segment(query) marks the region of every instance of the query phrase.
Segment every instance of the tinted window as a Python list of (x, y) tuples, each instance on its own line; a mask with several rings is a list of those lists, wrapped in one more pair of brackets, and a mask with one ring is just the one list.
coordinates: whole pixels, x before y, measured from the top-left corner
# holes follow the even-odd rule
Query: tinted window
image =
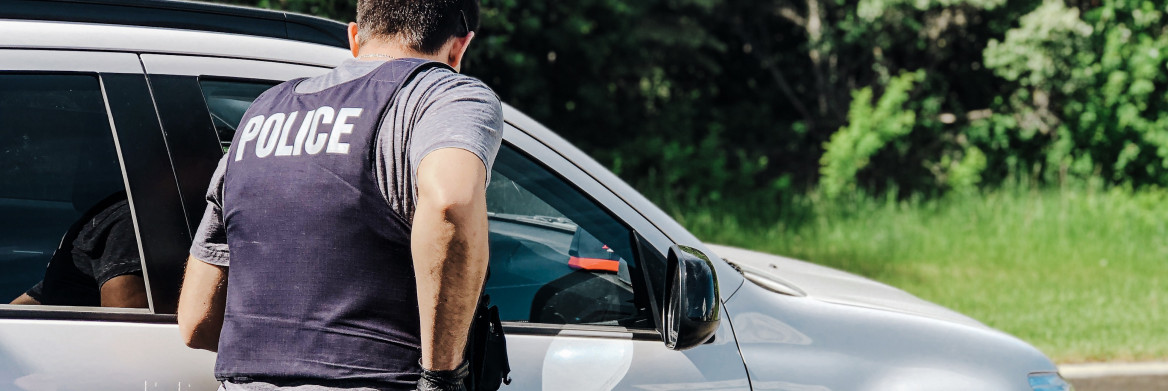
[(268, 83), (238, 81), (200, 80), (200, 85), (220, 141), (226, 150), (235, 133), (235, 130), (249, 106), (260, 94), (276, 84)]
[(515, 150), (505, 146), (499, 152), (487, 193), (488, 210), (490, 214), (490, 276), (485, 288), (493, 303), (498, 304), (502, 320), (542, 323), (620, 325), (628, 327), (651, 327), (646, 308), (638, 303), (636, 289), (642, 289), (632, 246), (631, 231), (575, 188)]
[(111, 129), (97, 77), (88, 75), (30, 75), (0, 74), (0, 303), (7, 303), (34, 287), (45, 304), (74, 305), (98, 305), (100, 285), (112, 278), (128, 274), (137, 276), (135, 292), (145, 293), (141, 283), (141, 263)]

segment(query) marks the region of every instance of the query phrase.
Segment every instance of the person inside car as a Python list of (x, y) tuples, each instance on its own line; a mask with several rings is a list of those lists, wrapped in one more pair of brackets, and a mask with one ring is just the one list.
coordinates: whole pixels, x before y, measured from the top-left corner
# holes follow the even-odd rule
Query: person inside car
[(25, 305), (92, 306), (134, 308), (146, 308), (148, 304), (139, 253), (129, 206), (124, 193), (111, 196), (91, 208), (68, 231), (48, 264), (44, 278), (25, 293), (13, 300), (10, 304)]

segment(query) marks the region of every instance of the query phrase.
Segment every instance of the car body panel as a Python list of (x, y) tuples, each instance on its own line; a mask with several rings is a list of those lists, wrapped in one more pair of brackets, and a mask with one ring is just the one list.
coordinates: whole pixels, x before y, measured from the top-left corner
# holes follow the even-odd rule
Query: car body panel
[(614, 328), (567, 327), (542, 335), (522, 331), (516, 332), (514, 323), (506, 324), (512, 383), (501, 390), (555, 390), (572, 391), (620, 389), (651, 390), (749, 390), (747, 374), (724, 312), (722, 324), (711, 342), (691, 350), (677, 351), (666, 349), (658, 335), (651, 333), (624, 331)]
[(214, 353), (185, 348), (174, 324), (109, 321), (0, 319), (0, 388), (8, 390), (45, 391), (130, 390), (215, 390), (219, 385), (211, 375), (215, 357)]
[[(67, 72), (118, 73), (142, 73), (142, 66), (134, 54), (101, 52), (91, 53), (84, 56), (85, 64), (84, 68), (79, 68), (76, 63), (79, 59), (77, 52), (68, 50), (45, 50), (37, 48), (33, 49), (0, 49), (0, 70), (17, 72), (22, 71), (50, 72), (57, 71)], [(0, 35), (7, 32), (0, 23)]]
[(1056, 371), (1054, 364), (1033, 347), (1011, 336), (992, 329), (897, 312), (824, 302), (810, 297), (798, 297), (779, 294), (747, 281), (736, 296), (725, 304), (754, 389), (826, 390), (920, 390), (924, 389), (1022, 391), (1030, 390), (1027, 377), (1031, 372)]
[(759, 275), (776, 283), (788, 285), (802, 295), (826, 302), (900, 312), (939, 319), (974, 327), (987, 327), (971, 318), (941, 306), (921, 299), (901, 290), (863, 277), (811, 263), (780, 256), (720, 245), (708, 245), (711, 249), (720, 254), (726, 260), (742, 268), (745, 273)]
[[(156, 54), (141, 54), (141, 59), (147, 74), (159, 74), (193, 76), (214, 76), (240, 78), (256, 78), (261, 75), (263, 80), (281, 81), (304, 77), (311, 77), (325, 73), (332, 68), (327, 67), (232, 58), (216, 58), (201, 56)], [(342, 50), (336, 50), (333, 57), (339, 59), (352, 58), (349, 54)]]
[(265, 9), (188, 1), (158, 0), (75, 0), (55, 1), (33, 0), (0, 0), (0, 19), (45, 20), (97, 23), (213, 31), (219, 32), (290, 39), (347, 48), (348, 44), (345, 25), (337, 21), (311, 16)]
[(348, 52), (336, 47), (275, 38), (163, 28), (155, 28), (64, 22), (28, 21), (0, 19), (0, 35), (5, 37), (0, 43), (0, 48), (64, 49), (188, 55), (248, 59), (330, 67), (342, 59), (337, 56)]

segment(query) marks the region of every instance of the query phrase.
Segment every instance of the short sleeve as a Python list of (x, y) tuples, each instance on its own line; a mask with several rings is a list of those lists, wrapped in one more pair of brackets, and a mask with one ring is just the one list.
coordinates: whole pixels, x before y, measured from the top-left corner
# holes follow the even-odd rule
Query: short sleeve
[(130, 208), (126, 201), (120, 201), (103, 210), (82, 226), (73, 242), (72, 255), (78, 270), (89, 275), (99, 288), (112, 278), (123, 275), (141, 273), (142, 267)]
[(431, 73), (428, 77), (437, 78), (427, 92), (421, 106), (423, 110), (413, 127), (412, 136), (409, 146), (410, 171), (411, 178), (416, 178), (416, 171), (422, 159), (431, 152), (444, 148), (460, 148), (473, 153), (481, 159), (486, 170), (488, 184), (492, 165), (501, 143), (503, 124), (502, 106), (496, 94), (481, 81), (472, 77), (447, 71)]
[(45, 302), (44, 291), (44, 280), (40, 281), (27, 291), (26, 294), (38, 302), (43, 303)]
[(196, 231), (190, 251), (191, 256), (204, 262), (219, 266), (229, 266), (229, 251), (223, 217), (222, 203), (223, 185), (227, 159), (225, 155), (220, 161), (212, 177), (205, 198), (207, 202), (204, 214)]
[[(104, 230), (104, 243), (100, 252), (93, 254), (93, 276), (99, 288), (112, 278), (124, 275), (141, 273), (141, 263), (132, 221), (128, 208), (126, 207), (114, 216), (110, 216), (113, 220), (101, 222), (108, 225), (108, 230)], [(85, 237), (87, 233), (83, 231), (78, 239)]]

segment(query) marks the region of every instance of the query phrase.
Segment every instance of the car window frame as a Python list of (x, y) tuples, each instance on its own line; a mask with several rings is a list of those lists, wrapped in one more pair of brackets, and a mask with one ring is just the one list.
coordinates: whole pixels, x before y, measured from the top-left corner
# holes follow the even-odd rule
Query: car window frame
[(649, 303), (650, 314), (655, 330), (606, 325), (552, 324), (517, 322), (502, 322), (507, 333), (538, 335), (560, 335), (564, 333), (610, 333), (610, 337), (623, 338), (663, 340), (660, 297), (653, 289), (649, 276), (649, 268), (654, 267), (653, 259), (666, 259), (659, 252), (658, 248), (668, 248), (672, 243), (668, 238), (638, 212), (568, 158), (554, 150), (505, 118), (503, 141), (581, 193), (621, 224), (628, 228), (632, 237), (630, 241), (634, 248), (640, 273), (632, 273), (632, 277), (640, 282), (633, 290), (645, 295)]
[(628, 231), (628, 243), (633, 257), (630, 275), (636, 307), (647, 306), (649, 320), (653, 328), (630, 328), (625, 326), (590, 324), (561, 324), (534, 322), (504, 321), (503, 325), (515, 331), (527, 329), (535, 334), (545, 334), (554, 330), (609, 330), (643, 336), (649, 333), (657, 337), (660, 323), (658, 307), (655, 303), (651, 284), (647, 277), (648, 273), (643, 263), (644, 256), (649, 255), (643, 253), (642, 239), (628, 222), (594, 197), (562, 173), (557, 171), (520, 147), (512, 143), (513, 139), (507, 139), (508, 132), (505, 125), (502, 148), (509, 148), (519, 155), (578, 193), (583, 198), (599, 209), (616, 223)]
[[(167, 316), (157, 317), (154, 307), (155, 297), (150, 271), (152, 260), (160, 255), (146, 237), (140, 204), (135, 202), (135, 195), (150, 198), (152, 192), (143, 190), (145, 184), (132, 178), (135, 170), (128, 164), (120, 131), (127, 131), (135, 125), (119, 119), (126, 114), (122, 108), (115, 109), (111, 105), (111, 94), (121, 94), (127, 92), (119, 79), (124, 78), (144, 77), (143, 69), (137, 55), (132, 53), (29, 49), (0, 49), (0, 74), (21, 75), (81, 75), (95, 77), (102, 97), (123, 183), (130, 209), (148, 302), (148, 308), (128, 308), (34, 305), (14, 305), (0, 302), (0, 319), (55, 319), (78, 320), (133, 320), (151, 322), (159, 321), (166, 322)], [(136, 146), (134, 150), (148, 152), (152, 149), (148, 146)], [(149, 100), (149, 93), (138, 97)]]

